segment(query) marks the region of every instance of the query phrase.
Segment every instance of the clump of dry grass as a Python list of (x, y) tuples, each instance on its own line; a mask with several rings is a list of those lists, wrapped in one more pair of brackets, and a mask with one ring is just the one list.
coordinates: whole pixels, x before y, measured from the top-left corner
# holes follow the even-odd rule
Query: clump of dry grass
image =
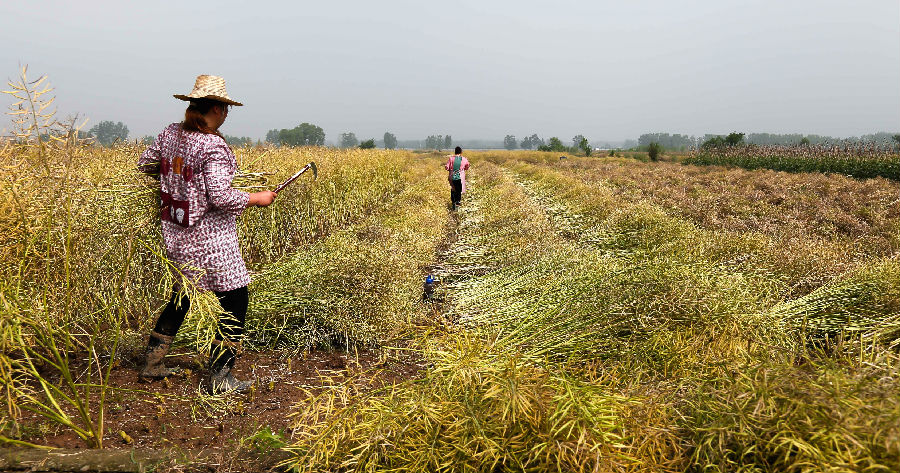
[[(572, 158), (562, 162), (531, 154), (518, 154), (486, 153), (492, 161), (514, 163), (522, 161), (535, 164), (539, 169), (553, 169), (569, 179), (586, 184), (593, 202), (559, 214), (563, 220), (568, 212), (595, 220), (620, 207), (627, 218), (631, 205), (649, 203), (673, 216), (688, 220), (709, 231), (708, 241), (717, 243), (705, 249), (708, 253), (718, 253), (722, 263), (736, 270), (776, 274), (788, 282), (781, 295), (790, 298), (803, 296), (861, 265), (871, 258), (892, 256), (900, 246), (900, 214), (895, 199), (900, 189), (896, 183), (883, 179), (858, 180), (837, 175), (797, 174), (688, 166), (668, 163), (642, 163), (631, 160)], [(548, 192), (576, 201), (584, 189), (552, 185)], [(526, 167), (516, 171), (535, 174)], [(552, 214), (555, 207), (547, 205)]]
[[(632, 230), (643, 233), (638, 238), (635, 232), (613, 232), (621, 237), (619, 245), (642, 241), (649, 248), (658, 248), (664, 254), (674, 248), (683, 248), (696, 254), (695, 259), (716, 262), (727, 269), (773, 280), (780, 286), (781, 297), (792, 298), (802, 296), (853, 269), (865, 261), (865, 253), (853, 251), (859, 248), (859, 242), (829, 241), (817, 238), (791, 238), (785, 234), (771, 236), (754, 232), (709, 231), (697, 232), (685, 226), (687, 222), (662, 217), (663, 212), (645, 200), (638, 200), (626, 205), (616, 205), (617, 196), (604, 186), (596, 182), (585, 185), (578, 184), (579, 179), (543, 166), (520, 165), (512, 165), (512, 169), (533, 181), (535, 190), (566, 202), (561, 218), (571, 215), (582, 221), (581, 240), (587, 238), (585, 233), (597, 232), (610, 225), (636, 225)], [(602, 233), (591, 237), (597, 241), (603, 237)], [(655, 239), (647, 239), (652, 235), (656, 235)]]

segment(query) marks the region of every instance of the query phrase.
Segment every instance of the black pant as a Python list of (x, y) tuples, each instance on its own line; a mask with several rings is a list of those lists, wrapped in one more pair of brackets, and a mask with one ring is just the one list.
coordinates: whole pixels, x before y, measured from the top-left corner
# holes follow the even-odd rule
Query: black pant
[(462, 181), (459, 179), (451, 180), (451, 202), (458, 205), (461, 199), (462, 189)]
[[(239, 342), (243, 334), (249, 300), (248, 288), (245, 286), (231, 291), (215, 292), (225, 312), (219, 316), (219, 326), (215, 339), (219, 341), (226, 340), (232, 342)], [(190, 306), (190, 300), (185, 294), (178, 300), (178, 290), (174, 288), (170, 300), (159, 317), (154, 330), (163, 335), (174, 336), (182, 325)], [(234, 362), (234, 350), (226, 350), (226, 353), (216, 353), (222, 345), (217, 343), (214, 347), (212, 358), (232, 366)]]

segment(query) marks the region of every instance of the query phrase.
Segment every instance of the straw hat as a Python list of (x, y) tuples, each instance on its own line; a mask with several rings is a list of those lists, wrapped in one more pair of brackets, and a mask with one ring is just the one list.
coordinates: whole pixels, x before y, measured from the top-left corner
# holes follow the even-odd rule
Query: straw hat
[(231, 99), (227, 93), (224, 78), (210, 75), (199, 75), (196, 80), (193, 90), (187, 95), (175, 94), (174, 97), (183, 100), (188, 101), (192, 99), (203, 98), (216, 100), (231, 105), (242, 106), (242, 104)]

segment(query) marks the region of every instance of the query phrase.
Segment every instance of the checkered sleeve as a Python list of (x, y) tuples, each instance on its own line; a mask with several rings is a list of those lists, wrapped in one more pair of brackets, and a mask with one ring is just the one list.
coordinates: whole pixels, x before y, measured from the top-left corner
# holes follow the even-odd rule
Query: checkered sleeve
[(215, 207), (239, 215), (248, 205), (250, 198), (249, 194), (230, 187), (236, 171), (236, 164), (234, 156), (227, 147), (226, 143), (220, 142), (209, 146), (205, 152), (203, 163), (203, 174), (205, 178), (207, 195), (210, 204)]
[(162, 152), (161, 147), (167, 130), (162, 131), (154, 141), (141, 155), (138, 161), (138, 169), (142, 172), (149, 174), (158, 174), (160, 170), (160, 163), (162, 156)]

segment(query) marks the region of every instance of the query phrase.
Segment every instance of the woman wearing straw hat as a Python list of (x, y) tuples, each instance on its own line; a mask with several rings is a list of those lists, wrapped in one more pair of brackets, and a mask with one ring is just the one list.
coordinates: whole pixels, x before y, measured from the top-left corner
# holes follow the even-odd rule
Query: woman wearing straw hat
[[(208, 387), (212, 393), (246, 390), (252, 383), (235, 379), (231, 373), (243, 333), (243, 328), (248, 305), (248, 285), (250, 279), (239, 249), (236, 219), (248, 206), (269, 206), (277, 195), (273, 192), (246, 193), (230, 187), (237, 168), (235, 156), (218, 130), (226, 119), (230, 107), (243, 105), (229, 98), (222, 77), (199, 75), (191, 94), (173, 96), (190, 102), (186, 110), (184, 122), (168, 125), (139, 159), (139, 167), (146, 173), (159, 173), (160, 185), (161, 226), (168, 258), (185, 278), (199, 289), (214, 291), (225, 312), (220, 319), (210, 358)], [(162, 379), (178, 371), (165, 367), (164, 360), (189, 308), (190, 301), (177, 283), (169, 300), (150, 335), (144, 365), (138, 375), (143, 378)]]

